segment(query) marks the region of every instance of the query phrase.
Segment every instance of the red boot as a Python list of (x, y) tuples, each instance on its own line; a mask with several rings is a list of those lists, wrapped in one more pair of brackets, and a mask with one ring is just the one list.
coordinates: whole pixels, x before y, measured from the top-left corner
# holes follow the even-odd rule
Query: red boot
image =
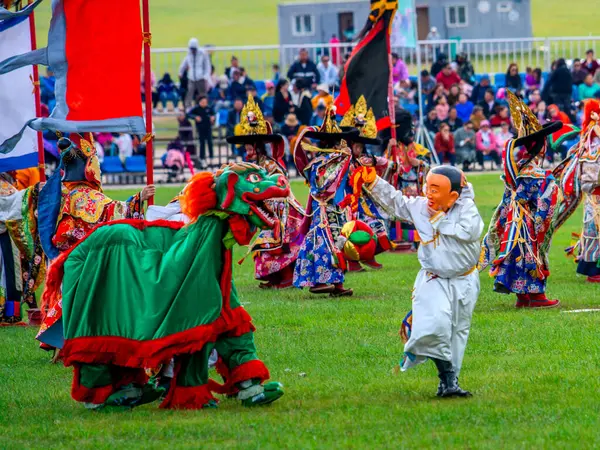
[(341, 297), (352, 296), (353, 294), (353, 290), (344, 288), (343, 283), (339, 283), (334, 285), (335, 289), (334, 291), (330, 293), (331, 298), (332, 297)]
[(517, 295), (518, 299), (516, 306), (518, 308), (544, 308), (544, 309), (557, 307), (561, 304), (559, 300), (549, 300), (543, 292), (539, 294), (532, 294), (526, 295), (524, 299)]
[(592, 283), (600, 283), (600, 275), (596, 275), (594, 276), (588, 276), (587, 278), (587, 282)]
[(358, 262), (354, 261), (348, 261), (348, 272), (362, 272), (365, 270)]
[(372, 259), (368, 261), (363, 261), (363, 264), (374, 270), (379, 270), (383, 268), (383, 265), (379, 263), (373, 258), (374, 259)]
[(530, 302), (530, 299), (528, 294), (516, 294), (517, 298), (517, 301), (515, 305), (516, 308), (521, 308), (528, 307)]

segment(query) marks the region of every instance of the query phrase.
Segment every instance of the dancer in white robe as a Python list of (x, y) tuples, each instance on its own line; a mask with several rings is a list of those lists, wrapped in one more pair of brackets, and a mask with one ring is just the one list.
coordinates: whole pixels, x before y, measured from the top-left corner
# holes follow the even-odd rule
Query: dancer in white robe
[[(483, 222), (474, 201), (472, 186), (464, 181), (464, 176), (460, 170), (449, 166), (441, 166), (431, 170), (427, 177), (427, 197), (407, 197), (378, 176), (368, 187), (369, 195), (389, 217), (413, 223), (421, 238), (418, 256), (421, 267), (414, 285), (412, 311), (412, 329), (405, 347), (405, 359), (401, 370), (405, 370), (429, 359), (433, 360), (438, 370), (440, 381), (438, 396), (446, 397), (471, 395), (458, 386), (458, 379), (469, 334), (472, 315), (480, 290), (479, 274), (476, 269), (480, 253), (480, 237), (483, 230)], [(367, 182), (375, 176), (362, 174)]]

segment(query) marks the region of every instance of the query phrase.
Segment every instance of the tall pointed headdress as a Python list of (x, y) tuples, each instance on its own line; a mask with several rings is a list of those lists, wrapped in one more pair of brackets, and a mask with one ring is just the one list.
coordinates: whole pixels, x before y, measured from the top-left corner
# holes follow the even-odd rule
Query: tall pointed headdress
[(226, 139), (228, 143), (238, 145), (264, 143), (271, 143), (272, 151), (272, 157), (278, 161), (283, 157), (285, 150), (285, 146), (283, 136), (279, 134), (274, 134), (271, 125), (265, 118), (260, 108), (256, 103), (253, 96), (249, 93), (248, 99), (241, 112), (240, 119), (240, 123), (235, 127), (235, 136), (228, 136)]
[(517, 131), (517, 140), (516, 145), (523, 145), (527, 146), (532, 143), (544, 143), (547, 136), (562, 128), (562, 122), (558, 121), (546, 123), (543, 127), (537, 118), (530, 108), (519, 98), (509, 90), (506, 90), (510, 111), (514, 127)]
[(375, 117), (372, 108), (368, 108), (365, 97), (361, 95), (357, 102), (346, 112), (340, 124), (342, 128), (347, 130), (351, 128), (355, 128), (359, 131), (359, 135), (351, 139), (355, 142), (366, 144), (377, 145), (381, 145), (381, 140), (377, 138), (377, 127)]
[(329, 106), (326, 111), (322, 125), (315, 131), (312, 130), (305, 132), (304, 137), (328, 142), (332, 142), (344, 140), (351, 141), (360, 133), (356, 128), (354, 128), (343, 130), (337, 122), (336, 117), (336, 106)]

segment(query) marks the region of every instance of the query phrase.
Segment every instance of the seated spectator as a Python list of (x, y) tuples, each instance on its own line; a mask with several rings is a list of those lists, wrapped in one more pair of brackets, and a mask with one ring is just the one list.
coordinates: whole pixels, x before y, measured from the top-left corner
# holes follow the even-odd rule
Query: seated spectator
[(211, 90), (212, 90), (217, 86), (219, 77), (216, 74), (215, 70), (215, 66), (211, 64), (211, 71), (208, 81), (207, 79), (208, 85), (207, 87), (209, 94)]
[(541, 125), (543, 125), (548, 122), (548, 113), (546, 104), (544, 101), (540, 101), (537, 106), (533, 111)]
[(471, 115), (470, 120), (474, 126), (474, 130), (478, 131), (480, 129), (480, 125), (484, 120), (485, 122), (486, 118), (484, 114), (483, 109), (481, 106), (476, 106), (473, 108), (473, 112)]
[(580, 59), (574, 59), (572, 65), (572, 74), (573, 84), (578, 86), (582, 84), (589, 73), (584, 67), (583, 69)]
[(473, 83), (474, 79), (475, 71), (472, 64), (468, 59), (468, 56), (466, 52), (462, 52), (457, 55), (456, 59), (457, 67), (457, 73), (462, 80), (469, 84)]
[(113, 139), (113, 137), (112, 133), (104, 132), (100, 133), (98, 133), (93, 136), (95, 136), (95, 140), (105, 149), (109, 148), (112, 143)]
[(515, 93), (520, 94), (523, 90), (523, 86), (521, 77), (519, 73), (518, 65), (515, 63), (511, 63), (508, 68), (506, 74), (506, 82), (505, 87)]
[(589, 73), (593, 75), (595, 75), (597, 71), (600, 66), (594, 55), (594, 53), (593, 49), (591, 49), (586, 52), (586, 58), (582, 63), (582, 67)]
[(241, 78), (241, 72), (237, 69), (233, 69), (231, 72), (232, 80), (230, 86), (230, 96), (233, 98), (244, 98), (246, 94), (246, 89)]
[(461, 93), (459, 96), (457, 105), (455, 106), (456, 108), (457, 114), (463, 123), (469, 121), (471, 115), (473, 111), (474, 106), (472, 102), (468, 100), (468, 96), (464, 93)]
[(458, 84), (461, 80), (457, 73), (453, 70), (450, 64), (446, 64), (440, 73), (437, 74), (436, 79), (437, 83), (442, 84), (446, 93), (448, 93), (453, 84)]
[(320, 82), (320, 74), (315, 63), (310, 58), (307, 50), (303, 48), (299, 51), (298, 60), (291, 65), (286, 77), (293, 81), (302, 79), (308, 87), (316, 87)]
[(186, 152), (192, 155), (196, 155), (196, 151), (192, 124), (186, 115), (184, 111), (180, 111), (177, 116), (178, 124), (178, 131), (177, 140), (183, 145)]
[(184, 168), (186, 164), (185, 157), (185, 153), (180, 142), (176, 140), (168, 144), (167, 151), (163, 158), (163, 166), (168, 169), (167, 177), (167, 183), (173, 182), (177, 181), (179, 175), (183, 174)]
[(244, 87), (247, 90), (252, 87), (256, 88), (254, 81), (248, 76), (245, 68), (241, 67), (239, 70), (240, 74), (239, 84), (240, 82)]
[(572, 98), (572, 89), (573, 81), (571, 72), (567, 67), (566, 62), (562, 57), (556, 61), (556, 69), (550, 74), (549, 79), (542, 92), (542, 97), (545, 101), (550, 100), (559, 107), (562, 111), (569, 111), (570, 109)]
[(280, 79), (276, 86), (275, 91), (275, 97), (273, 111), (273, 117), (276, 123), (281, 124), (285, 121), (285, 117), (289, 112), (293, 111), (294, 107), (289, 90), (290, 82), (284, 78)]
[(464, 123), (463, 127), (457, 130), (454, 135), (456, 151), (456, 162), (463, 165), (463, 171), (470, 171), (470, 165), (476, 163), (476, 134), (473, 128), (473, 124), (469, 121)]
[(392, 76), (394, 85), (398, 84), (402, 87), (408, 88), (410, 85), (409, 75), (407, 67), (403, 60), (399, 56), (397, 53), (392, 53)]
[(448, 116), (443, 122), (449, 126), (451, 132), (453, 133), (455, 132), (463, 126), (463, 121), (457, 116), (457, 112), (456, 108), (452, 107), (451, 107), (449, 111)]
[(436, 112), (437, 112), (437, 116), (440, 121), (444, 121), (448, 116), (450, 106), (449, 105), (446, 97), (444, 96), (443, 96), (438, 99), (438, 102), (435, 108)]
[[(209, 105), (208, 98), (205, 96), (200, 96), (196, 106), (190, 110), (187, 114), (188, 117), (195, 122), (200, 152), (200, 160), (203, 167), (207, 167), (206, 160), (207, 156), (212, 159), (214, 156), (213, 149), (212, 128), (215, 122), (215, 117), (213, 109)], [(206, 151), (208, 148), (208, 154)]]
[(552, 104), (548, 106), (549, 121), (560, 121), (564, 124), (570, 124), (571, 122), (569, 116), (556, 105)]
[[(155, 111), (159, 101), (159, 98), (156, 83), (156, 79), (154, 71), (150, 71), (151, 78), (150, 83), (152, 107)], [(146, 102), (145, 83), (145, 72), (143, 62), (141, 68), (140, 78), (140, 82), (141, 96), (142, 102)]]
[(504, 148), (507, 142), (514, 137), (513, 133), (510, 130), (510, 124), (503, 122), (501, 125), (500, 130), (496, 132), (497, 149), (500, 153)]
[(46, 104), (51, 112), (54, 108), (56, 103), (55, 96), (55, 86), (56, 80), (51, 67), (47, 67), (46, 72), (46, 76), (40, 77), (40, 95), (41, 103)]
[(541, 89), (543, 84), (543, 80), (542, 71), (540, 68), (536, 68), (526, 75), (525, 85), (526, 95), (529, 95), (532, 91)]
[(451, 86), (447, 98), (448, 103), (451, 107), (455, 106), (458, 101), (458, 98), (460, 94), (460, 89), (458, 84), (454, 84), (456, 85)]
[(260, 109), (260, 110), (264, 112), (264, 106), (262, 100), (258, 95), (258, 93), (255, 85), (253, 84), (247, 86), (246, 97), (245, 97), (247, 100), (248, 96), (252, 96), (256, 104)]
[(227, 76), (229, 80), (233, 80), (233, 72), (239, 70), (239, 61), (237, 57), (233, 55), (231, 58), (231, 65), (225, 69), (224, 75)]
[(528, 98), (529, 102), (528, 105), (532, 111), (534, 111), (539, 103), (542, 101), (541, 97), (541, 93), (539, 89), (534, 89), (536, 90), (533, 90), (529, 93)]
[(273, 112), (275, 97), (275, 84), (271, 81), (265, 81), (266, 92), (261, 96), (261, 100), (263, 104), (263, 108), (264, 108), (263, 112), (266, 116), (271, 117), (273, 116)]
[(443, 84), (437, 84), (433, 91), (431, 93), (428, 100), (428, 108), (429, 110), (434, 109), (437, 104), (437, 103), (440, 98), (445, 96)]
[(434, 141), (434, 146), (440, 162), (442, 164), (447, 161), (450, 165), (454, 166), (456, 161), (454, 137), (453, 136), (448, 125), (444, 123), (441, 123), (439, 132), (436, 135)]
[(464, 93), (469, 98), (471, 97), (473, 90), (473, 86), (461, 79), (461, 80), (459, 84), (460, 93)]
[(324, 104), (320, 104), (315, 108), (315, 112), (312, 117), (309, 125), (312, 126), (320, 127), (323, 123), (326, 111), (326, 107)]
[(501, 163), (501, 157), (498, 151), (496, 139), (494, 132), (491, 129), (489, 120), (483, 120), (480, 124), (480, 128), (476, 135), (476, 151), (477, 161), (483, 171), (484, 169), (484, 157), (489, 156), (492, 160), (496, 169)]
[(578, 90), (579, 96), (579, 100), (582, 101), (595, 97), (596, 92), (600, 89), (600, 85), (596, 84), (592, 75), (588, 73), (584, 78), (584, 82), (579, 85)]
[(124, 164), (127, 158), (133, 156), (133, 140), (130, 134), (124, 133), (119, 133), (117, 137), (112, 141), (115, 145), (118, 152), (118, 155), (122, 163)]
[(339, 71), (339, 79), (341, 80), (343, 79), (345, 74), (344, 72), (346, 63), (347, 63), (350, 58), (351, 54), (350, 53), (346, 53), (344, 56), (342, 65), (340, 66)]
[(436, 60), (433, 64), (430, 70), (431, 76), (437, 79), (437, 75), (441, 72), (444, 67), (448, 65), (448, 59), (447, 55), (443, 53), (439, 53)]
[(286, 118), (284, 124), (281, 128), (280, 132), (284, 136), (290, 141), (296, 136), (298, 132), (300, 127), (300, 123), (297, 117), (294, 113), (289, 113)]
[(213, 108), (216, 114), (222, 109), (230, 109), (232, 102), (232, 98), (228, 78), (224, 75), (219, 77), (217, 85), (214, 89), (212, 89), (209, 95), (209, 102)]
[(321, 62), (317, 66), (321, 79), (321, 83), (327, 85), (329, 89), (333, 88), (338, 85), (339, 81), (338, 76), (338, 70), (335, 65), (331, 64), (329, 55), (324, 54), (321, 58)]
[(327, 107), (333, 104), (334, 98), (329, 92), (330, 86), (325, 83), (320, 83), (317, 88), (317, 94), (313, 97), (311, 102), (312, 104), (312, 108), (315, 109), (319, 104), (323, 104)]
[[(486, 118), (490, 118), (496, 112), (498, 105), (495, 98), (494, 92), (492, 89), (488, 89), (485, 93), (484, 97), (484, 101), (479, 103), (483, 111), (483, 113)], [(477, 130), (477, 124), (476, 127)]]
[(167, 102), (171, 101), (173, 106), (173, 110), (176, 109), (179, 102), (179, 94), (178, 90), (176, 86), (172, 80), (170, 74), (165, 73), (162, 78), (159, 82), (158, 87), (158, 91), (159, 99), (162, 103), (163, 111), (166, 111), (167, 107)]
[(278, 83), (281, 78), (280, 71), (280, 66), (277, 64), (273, 64), (272, 69), (272, 79), (271, 81), (276, 84)]
[(438, 133), (441, 122), (438, 118), (436, 110), (433, 109), (428, 112), (427, 116), (424, 120), (424, 124), (432, 139), (434, 138), (436, 133)]
[(494, 95), (494, 92), (490, 84), (490, 79), (488, 75), (483, 75), (479, 83), (477, 83), (473, 89), (471, 97), (471, 102), (476, 105), (481, 103), (484, 101), (486, 92), (491, 89), (492, 91), (492, 95)]
[(436, 83), (427, 70), (423, 70), (422, 72), (421, 70), (421, 83), (422, 93), (424, 96), (428, 96), (432, 93), (436, 86)]
[(294, 106), (294, 113), (302, 125), (308, 125), (313, 113), (312, 101), (310, 88), (305, 83), (305, 79), (298, 79), (294, 84), (293, 90), (291, 95)]
[(504, 106), (501, 106), (496, 114), (492, 115), (490, 119), (490, 124), (492, 128), (501, 128), (502, 124), (506, 124), (511, 125), (510, 113), (508, 107)]
[[(236, 127), (240, 122), (241, 118), (241, 112), (243, 108), (244, 104), (244, 100), (241, 98), (237, 98), (234, 100), (233, 109), (229, 110), (227, 121), (227, 135), (234, 135)], [(233, 155), (244, 157), (245, 151), (243, 146), (238, 148), (235, 144), (231, 144), (232, 152)]]

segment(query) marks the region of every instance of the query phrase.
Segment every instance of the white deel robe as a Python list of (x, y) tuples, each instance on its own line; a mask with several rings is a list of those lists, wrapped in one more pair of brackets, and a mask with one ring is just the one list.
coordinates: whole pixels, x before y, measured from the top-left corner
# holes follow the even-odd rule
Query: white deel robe
[(474, 201), (474, 194), (470, 184), (464, 188), (458, 200), (447, 213), (441, 212), (430, 218), (426, 197), (407, 197), (383, 180), (378, 177), (369, 192), (378, 206), (390, 217), (413, 223), (421, 238), (418, 254), (418, 258), (422, 267), (415, 281), (412, 302), (412, 328), (410, 337), (404, 348), (406, 356), (402, 371), (425, 361), (429, 358), (451, 361), (457, 376), (459, 375), (469, 334), (472, 316), (480, 289), (479, 272), (475, 270), (480, 254), (480, 238), (484, 225)]

